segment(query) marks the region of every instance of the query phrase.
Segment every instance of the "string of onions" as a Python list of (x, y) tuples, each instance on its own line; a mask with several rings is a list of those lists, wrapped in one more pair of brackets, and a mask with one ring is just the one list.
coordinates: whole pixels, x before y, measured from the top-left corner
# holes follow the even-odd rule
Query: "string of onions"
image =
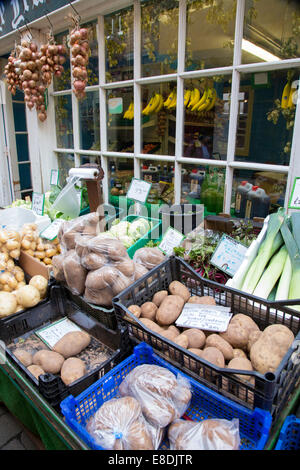
[(21, 90), (20, 69), (18, 66), (20, 62), (17, 56), (17, 52), (15, 48), (10, 54), (8, 59), (8, 63), (4, 66), (4, 71), (6, 78), (8, 89), (14, 96), (16, 93), (17, 88)]
[(71, 64), (73, 81), (72, 85), (73, 91), (76, 97), (81, 100), (86, 96), (85, 90), (88, 79), (87, 67), (89, 59), (90, 53), (90, 47), (88, 38), (89, 36), (89, 29), (80, 27), (80, 25), (75, 23), (75, 27), (71, 32), (69, 36), (69, 44), (71, 52)]

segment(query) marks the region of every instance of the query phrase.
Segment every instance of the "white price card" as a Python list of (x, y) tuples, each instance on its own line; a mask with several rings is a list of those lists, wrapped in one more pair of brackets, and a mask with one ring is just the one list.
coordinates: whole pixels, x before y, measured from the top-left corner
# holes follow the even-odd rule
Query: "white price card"
[(190, 328), (196, 328), (204, 330), (222, 332), (226, 331), (230, 320), (232, 316), (232, 314), (229, 307), (224, 307), (216, 305), (194, 304), (186, 303), (180, 315), (176, 321), (176, 326)]
[(300, 210), (300, 177), (296, 177), (294, 181), (293, 187), (290, 199), (288, 206), (289, 209), (296, 209)]
[(54, 240), (57, 237), (58, 233), (58, 232), (63, 221), (62, 219), (57, 219), (53, 221), (47, 228), (40, 232), (40, 237), (43, 238), (44, 238), (50, 241)]
[(216, 249), (211, 258), (211, 263), (216, 267), (224, 272), (230, 276), (234, 276), (237, 271), (241, 265), (245, 257), (248, 247), (239, 242), (225, 234), (224, 234), (221, 239)]
[(161, 242), (158, 246), (158, 247), (162, 252), (168, 256), (174, 255), (173, 254), (173, 249), (181, 244), (182, 240), (186, 237), (184, 235), (175, 229), (171, 227), (169, 227), (166, 232)]
[(127, 198), (130, 199), (134, 200), (143, 204), (145, 204), (149, 194), (152, 184), (146, 181), (135, 178), (132, 178), (132, 180), (129, 188), (127, 194)]
[(57, 169), (53, 169), (51, 170), (50, 185), (53, 185), (57, 186), (59, 181), (59, 170)]
[(70, 332), (77, 331), (81, 331), (81, 329), (74, 323), (70, 320), (65, 317), (47, 326), (42, 328), (35, 332), (36, 336), (37, 335), (51, 350), (57, 342), (66, 334)]
[(44, 207), (45, 195), (41, 193), (39, 193), (33, 192), (32, 197), (32, 210), (35, 214), (39, 215), (43, 215), (44, 213)]

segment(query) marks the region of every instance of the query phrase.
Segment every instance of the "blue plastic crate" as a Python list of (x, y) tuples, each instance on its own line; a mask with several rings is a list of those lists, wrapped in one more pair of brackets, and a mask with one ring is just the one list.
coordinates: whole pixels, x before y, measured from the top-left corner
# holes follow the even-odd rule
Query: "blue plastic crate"
[[(136, 367), (143, 364), (154, 364), (168, 369), (176, 375), (180, 374), (190, 382), (192, 390), (192, 401), (186, 413), (187, 417), (195, 421), (212, 418), (228, 419), (239, 418), (241, 449), (246, 450), (262, 450), (267, 442), (272, 420), (270, 412), (259, 409), (250, 410), (218, 394), (184, 374), (154, 353), (152, 348), (145, 343), (141, 343), (134, 348), (133, 354), (76, 397), (70, 396), (61, 402), (61, 409), (67, 423), (91, 449), (103, 450), (88, 433), (85, 428), (86, 422), (100, 407), (106, 401), (118, 396), (119, 386), (124, 378)], [(163, 449), (168, 449), (167, 443), (163, 443)]]
[(300, 450), (300, 419), (296, 418), (297, 417), (293, 415), (289, 415), (285, 420), (281, 429), (279, 437), (276, 445), (274, 450)]

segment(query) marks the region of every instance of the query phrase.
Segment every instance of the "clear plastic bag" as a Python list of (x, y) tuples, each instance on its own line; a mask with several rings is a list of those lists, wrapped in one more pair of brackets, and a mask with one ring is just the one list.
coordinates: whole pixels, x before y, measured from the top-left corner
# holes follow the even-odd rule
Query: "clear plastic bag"
[(114, 398), (104, 403), (90, 419), (87, 424), (86, 428), (89, 433), (101, 447), (107, 450), (155, 450), (152, 431), (143, 416), (139, 402), (135, 399), (131, 397), (123, 397), (121, 398)]
[(137, 399), (141, 405), (143, 414), (147, 421), (155, 427), (164, 428), (176, 419), (181, 417), (185, 412), (191, 400), (191, 393), (189, 381), (179, 375), (177, 377), (167, 369), (160, 366), (146, 364), (138, 366), (129, 373), (120, 385), (119, 390), (121, 396), (131, 396)]
[(21, 247), (21, 237), (19, 232), (14, 230), (8, 229), (0, 229), (0, 252), (8, 254), (10, 258), (15, 259), (19, 259)]
[(100, 232), (100, 217), (98, 213), (94, 212), (76, 218), (72, 220), (68, 221), (64, 221), (60, 227), (58, 234), (58, 238), (60, 243), (62, 252), (65, 252), (72, 249), (75, 249), (75, 241), (79, 234), (94, 237)]
[(168, 436), (171, 450), (238, 450), (240, 445), (239, 420), (235, 418), (230, 421), (225, 419), (209, 419), (197, 422), (180, 419), (175, 420), (170, 426), (168, 430)]
[(85, 283), (87, 275), (87, 271), (81, 264), (80, 259), (75, 250), (70, 250), (64, 256), (63, 262), (63, 266), (64, 278), (67, 285), (71, 292), (76, 295), (82, 295), (85, 289)]
[(165, 260), (165, 255), (156, 247), (142, 247), (136, 251), (134, 255), (133, 260), (135, 263), (140, 264), (149, 270), (153, 269), (156, 266)]

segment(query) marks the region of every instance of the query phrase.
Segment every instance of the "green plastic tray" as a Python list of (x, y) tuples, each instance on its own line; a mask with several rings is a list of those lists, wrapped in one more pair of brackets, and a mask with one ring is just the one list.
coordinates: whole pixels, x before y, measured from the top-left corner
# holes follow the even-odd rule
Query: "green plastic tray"
[(147, 244), (149, 240), (157, 240), (160, 236), (161, 220), (152, 218), (153, 219), (145, 217), (136, 215), (131, 215), (124, 218), (123, 221), (133, 222), (135, 220), (141, 218), (145, 219), (150, 223), (152, 221), (153, 225), (150, 231), (136, 242), (136, 243), (129, 248), (128, 247), (127, 252), (131, 259), (132, 259), (134, 255), (137, 250), (143, 247)]

